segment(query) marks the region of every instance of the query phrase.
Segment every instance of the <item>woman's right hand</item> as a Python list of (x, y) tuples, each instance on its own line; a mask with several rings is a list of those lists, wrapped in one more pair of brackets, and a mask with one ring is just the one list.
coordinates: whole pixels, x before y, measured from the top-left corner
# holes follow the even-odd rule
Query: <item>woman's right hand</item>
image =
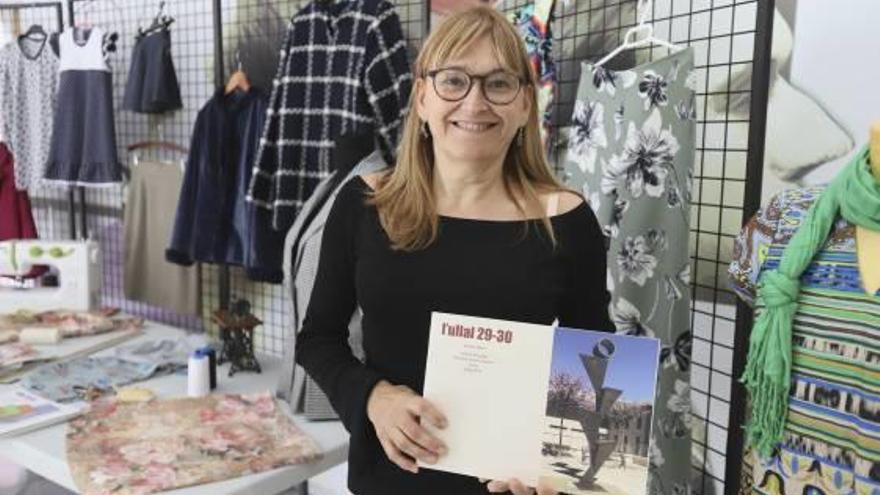
[(378, 383), (371, 392), (367, 404), (367, 414), (375, 429), (378, 438), (386, 454), (390, 460), (403, 469), (415, 473), (419, 472), (415, 459), (431, 464), (436, 463), (439, 457), (446, 453), (446, 445), (420, 425), (420, 420), (424, 419), (438, 428), (444, 428), (447, 423), (445, 416), (432, 404), (409, 388), (402, 385), (395, 385), (383, 380)]

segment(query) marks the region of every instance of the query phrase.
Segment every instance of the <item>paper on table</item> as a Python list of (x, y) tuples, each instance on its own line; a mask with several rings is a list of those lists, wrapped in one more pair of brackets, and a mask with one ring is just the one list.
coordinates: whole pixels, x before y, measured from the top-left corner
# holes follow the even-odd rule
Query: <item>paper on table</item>
[(0, 386), (0, 437), (23, 433), (64, 421), (82, 412), (86, 406), (84, 403), (62, 404), (45, 399), (18, 386)]
[[(435, 468), (450, 472), (490, 479), (505, 479), (516, 477), (528, 485), (536, 487), (541, 465), (541, 432), (543, 427), (553, 341), (553, 328), (549, 326), (433, 312), (424, 389), (426, 399), (438, 405), (448, 419), (448, 426), (441, 431), (425, 426), (446, 443), (449, 451), (436, 465), (419, 464), (424, 468)], [(457, 363), (451, 369), (449, 363)]]

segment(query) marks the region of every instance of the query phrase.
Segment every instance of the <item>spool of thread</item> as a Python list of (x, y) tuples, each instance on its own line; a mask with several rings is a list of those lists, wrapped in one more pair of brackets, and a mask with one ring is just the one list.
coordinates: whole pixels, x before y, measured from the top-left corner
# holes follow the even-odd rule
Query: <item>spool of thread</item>
[(19, 342), (29, 344), (56, 344), (62, 340), (62, 333), (59, 328), (39, 327), (29, 327), (21, 330), (19, 334)]
[(216, 389), (217, 385), (216, 362), (216, 351), (212, 346), (208, 346), (203, 349), (209, 358), (210, 387), (211, 391), (212, 390)]
[(203, 397), (209, 394), (210, 390), (210, 381), (209, 358), (203, 350), (199, 349), (189, 356), (188, 362), (187, 385), (187, 394), (191, 397)]

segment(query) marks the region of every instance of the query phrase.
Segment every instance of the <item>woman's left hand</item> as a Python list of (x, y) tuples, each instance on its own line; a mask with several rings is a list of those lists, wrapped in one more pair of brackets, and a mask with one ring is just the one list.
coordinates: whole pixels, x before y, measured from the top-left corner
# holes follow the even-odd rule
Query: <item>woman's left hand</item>
[[(551, 487), (544, 486), (539, 482), (537, 489), (525, 486), (522, 482), (515, 478), (504, 481), (498, 480), (488, 481), (487, 488), (490, 493), (503, 493), (509, 491), (515, 495), (557, 495), (560, 493)], [(482, 478), (480, 481), (485, 482)]]

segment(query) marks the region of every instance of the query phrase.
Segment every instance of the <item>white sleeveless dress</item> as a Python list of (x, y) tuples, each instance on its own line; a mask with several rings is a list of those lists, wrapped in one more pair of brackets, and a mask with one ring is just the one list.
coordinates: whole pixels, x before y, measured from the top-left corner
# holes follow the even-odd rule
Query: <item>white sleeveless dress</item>
[(111, 71), (105, 60), (103, 47), (104, 31), (96, 27), (89, 30), (67, 29), (59, 36), (60, 56), (57, 104), (50, 150), (45, 176), (48, 184), (98, 187), (114, 185), (122, 181), (121, 167), (117, 156), (113, 108)]

